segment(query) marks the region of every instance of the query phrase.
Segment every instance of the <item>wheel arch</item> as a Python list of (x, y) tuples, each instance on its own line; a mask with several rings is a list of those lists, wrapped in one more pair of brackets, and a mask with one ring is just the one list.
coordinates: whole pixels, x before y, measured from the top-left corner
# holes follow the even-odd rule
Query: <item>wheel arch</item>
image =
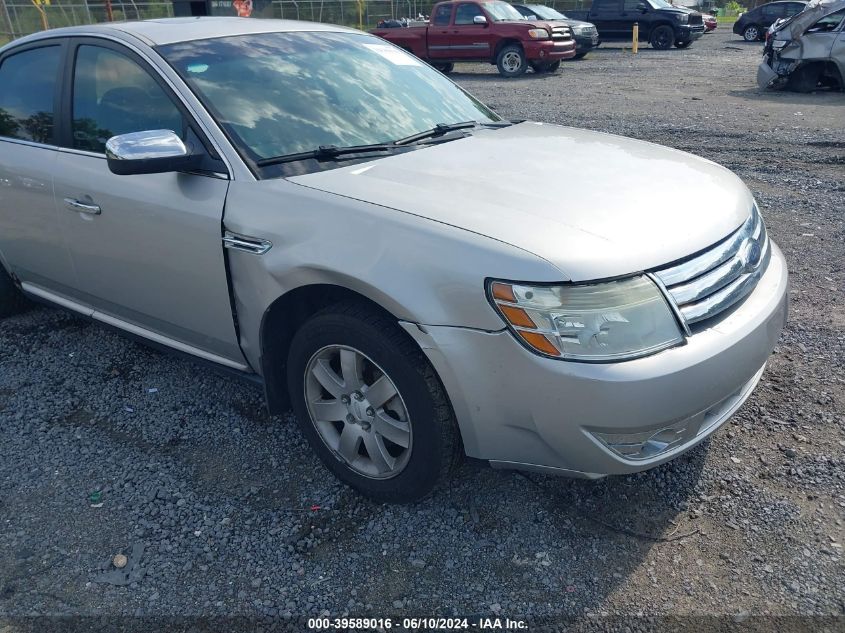
[(647, 36), (650, 39), (653, 32), (659, 28), (663, 26), (667, 26), (672, 29), (673, 33), (676, 32), (674, 24), (667, 20), (663, 19), (658, 21), (651, 24), (648, 29)]
[(500, 53), (503, 48), (509, 45), (514, 44), (518, 45), (524, 52), (524, 48), (523, 44), (520, 40), (513, 38), (503, 38), (497, 43), (492, 56), (491, 63), (496, 63), (497, 60)]
[(290, 398), (287, 391), (286, 368), (288, 352), (293, 337), (300, 326), (316, 313), (332, 305), (343, 302), (353, 302), (363, 304), (399, 323), (400, 319), (389, 310), (377, 302), (361, 293), (343, 286), (329, 283), (315, 283), (295, 288), (276, 298), (266, 309), (261, 320), (259, 339), (261, 373), (264, 379), (266, 402), (271, 414), (283, 413), (290, 407)]

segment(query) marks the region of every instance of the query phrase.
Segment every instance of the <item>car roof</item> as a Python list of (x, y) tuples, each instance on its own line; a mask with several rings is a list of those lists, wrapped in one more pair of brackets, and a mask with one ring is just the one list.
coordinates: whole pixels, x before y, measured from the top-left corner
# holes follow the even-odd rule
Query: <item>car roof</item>
[(352, 29), (333, 25), (292, 20), (261, 19), (207, 16), (202, 17), (166, 18), (138, 21), (115, 22), (53, 29), (15, 40), (15, 44), (48, 37), (58, 37), (85, 36), (124, 33), (134, 36), (152, 46), (231, 36), (277, 32), (359, 32)]

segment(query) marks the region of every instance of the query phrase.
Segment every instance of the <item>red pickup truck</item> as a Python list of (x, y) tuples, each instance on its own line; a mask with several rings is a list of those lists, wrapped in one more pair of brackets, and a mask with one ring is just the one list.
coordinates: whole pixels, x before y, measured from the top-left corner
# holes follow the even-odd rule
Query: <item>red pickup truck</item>
[(536, 72), (553, 72), (558, 69), (561, 60), (572, 58), (576, 55), (575, 44), (570, 28), (564, 24), (525, 19), (513, 6), (500, 0), (442, 1), (434, 6), (429, 23), (425, 25), (376, 29), (371, 32), (412, 53), (446, 73), (451, 71), (455, 62), (480, 61), (497, 65), (500, 74), (506, 77), (515, 77), (523, 74), (529, 66)]

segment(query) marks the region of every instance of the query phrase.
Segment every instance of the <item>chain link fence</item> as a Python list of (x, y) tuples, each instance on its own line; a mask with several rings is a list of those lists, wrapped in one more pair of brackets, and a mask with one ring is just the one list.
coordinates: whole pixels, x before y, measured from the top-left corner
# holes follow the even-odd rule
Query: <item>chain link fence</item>
[[(38, 0), (38, 4), (32, 0), (0, 0), (0, 46), (10, 40), (42, 30), (46, 24), (47, 28), (54, 28), (103, 22), (111, 20), (135, 20), (174, 16), (173, 3), (168, 1), (111, 0), (111, 2), (79, 0), (48, 0)], [(415, 18), (419, 15), (429, 15), (436, 0), (269, 0), (254, 0), (253, 18), (279, 18), (331, 23), (353, 27), (374, 28), (380, 20), (390, 19)], [(543, 3), (562, 11), (589, 7), (592, 0), (548, 0)], [(237, 15), (230, 0), (211, 0), (211, 12), (218, 15)]]

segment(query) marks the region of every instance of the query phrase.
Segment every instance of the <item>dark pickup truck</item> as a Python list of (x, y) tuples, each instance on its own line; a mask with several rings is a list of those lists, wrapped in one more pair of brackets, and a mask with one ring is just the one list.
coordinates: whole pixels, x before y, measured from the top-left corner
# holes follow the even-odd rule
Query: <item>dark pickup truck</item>
[(434, 6), (429, 23), (421, 26), (378, 28), (370, 32), (412, 53), (446, 73), (452, 71), (454, 62), (480, 61), (497, 65), (500, 74), (506, 77), (515, 77), (523, 74), (529, 66), (536, 72), (553, 72), (559, 68), (561, 60), (570, 59), (576, 55), (575, 42), (570, 28), (564, 24), (535, 20), (527, 20), (509, 4), (500, 0), (440, 2)]
[(567, 11), (567, 16), (572, 19), (588, 21), (594, 23), (604, 40), (631, 40), (634, 23), (639, 23), (639, 39), (650, 43), (653, 48), (664, 50), (672, 47), (685, 48), (704, 34), (705, 30), (701, 14), (682, 7), (676, 7), (663, 0), (594, 0), (590, 9), (586, 11)]

